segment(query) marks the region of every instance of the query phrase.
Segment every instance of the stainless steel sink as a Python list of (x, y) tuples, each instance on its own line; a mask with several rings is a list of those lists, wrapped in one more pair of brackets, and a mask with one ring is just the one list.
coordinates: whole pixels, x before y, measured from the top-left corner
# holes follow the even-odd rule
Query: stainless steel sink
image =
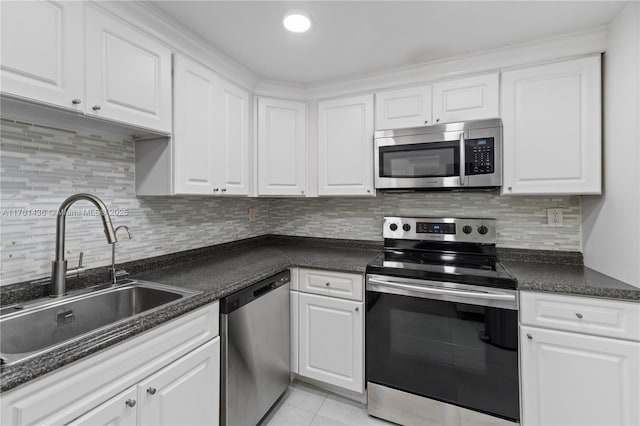
[(77, 292), (58, 299), (41, 299), (32, 303), (5, 308), (0, 311), (0, 355), (3, 364), (12, 364), (53, 349), (59, 346), (98, 332), (104, 328), (177, 302), (197, 292), (160, 284), (141, 281), (132, 281), (116, 287), (98, 287)]

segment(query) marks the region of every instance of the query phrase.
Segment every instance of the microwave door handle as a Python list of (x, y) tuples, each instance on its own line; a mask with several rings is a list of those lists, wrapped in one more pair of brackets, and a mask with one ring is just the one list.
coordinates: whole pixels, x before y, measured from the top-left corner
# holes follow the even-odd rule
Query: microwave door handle
[(464, 133), (461, 131), (459, 141), (460, 147), (460, 161), (459, 165), (460, 177), (460, 184), (461, 186), (465, 185), (466, 157), (465, 140)]

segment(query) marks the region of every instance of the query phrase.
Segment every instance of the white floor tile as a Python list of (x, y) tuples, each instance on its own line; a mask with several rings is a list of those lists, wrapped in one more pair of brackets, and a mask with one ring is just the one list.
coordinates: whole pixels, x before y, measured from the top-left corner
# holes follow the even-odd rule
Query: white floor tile
[(338, 422), (354, 426), (377, 425), (383, 425), (388, 423), (378, 419), (368, 416), (365, 405), (331, 394), (329, 394), (318, 411), (318, 415), (331, 419)]
[(287, 396), (286, 403), (301, 409), (315, 413), (317, 413), (325, 399), (327, 395), (327, 392), (316, 388), (295, 383), (290, 389), (289, 395)]
[(316, 415), (311, 424), (311, 426), (346, 426), (346, 424), (337, 421), (320, 415)]
[(268, 419), (264, 419), (266, 420), (263, 424), (267, 426), (309, 426), (316, 415), (311, 412), (295, 407), (286, 403), (279, 407), (275, 413)]

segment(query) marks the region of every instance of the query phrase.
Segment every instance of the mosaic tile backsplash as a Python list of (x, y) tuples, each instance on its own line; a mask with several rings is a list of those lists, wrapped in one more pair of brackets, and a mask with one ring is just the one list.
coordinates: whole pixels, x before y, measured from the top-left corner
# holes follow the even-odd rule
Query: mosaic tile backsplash
[[(576, 196), (538, 197), (516, 197), (500, 196), (498, 192), (432, 192), (410, 193), (380, 193), (374, 198), (322, 198), (273, 200), (269, 205), (269, 228), (272, 233), (288, 235), (371, 240), (381, 240), (382, 221), (384, 216), (427, 216), (483, 217), (498, 219), (498, 245), (502, 247), (547, 250), (581, 251), (581, 209), (580, 198)], [(564, 225), (561, 229), (547, 226), (547, 208), (563, 208)]]
[[(50, 275), (55, 246), (56, 218), (55, 211), (63, 200), (73, 193), (86, 192), (94, 194), (102, 199), (111, 211), (113, 226), (126, 225), (131, 229), (132, 239), (128, 241), (125, 230), (118, 231), (117, 261), (126, 261), (181, 251), (265, 234), (269, 232), (267, 220), (268, 200), (243, 198), (225, 199), (206, 197), (135, 197), (134, 142), (64, 131), (3, 120), (1, 124), (0, 175), (0, 269), (1, 284), (8, 284)], [(85, 201), (79, 201), (71, 207), (70, 214), (77, 212), (79, 216), (68, 216), (66, 222), (66, 257), (70, 268), (77, 264), (79, 251), (84, 251), (84, 264), (86, 268), (109, 265), (111, 261), (111, 246), (107, 244), (100, 218), (92, 215), (94, 206)], [(248, 207), (256, 207), (257, 221), (248, 222)]]
[[(56, 218), (55, 211), (66, 197), (76, 192), (88, 192), (99, 196), (111, 210), (114, 226), (128, 225), (133, 239), (128, 240), (125, 232), (118, 232), (117, 261), (121, 262), (170, 253), (271, 233), (288, 235), (368, 240), (380, 240), (382, 217), (386, 215), (451, 216), (474, 216), (493, 217), (499, 220), (499, 245), (503, 247), (580, 251), (580, 197), (502, 197), (494, 192), (380, 194), (374, 198), (334, 198), (278, 199), (187, 197), (134, 197), (134, 142), (23, 123), (1, 120), (0, 176), (0, 285), (50, 276), (50, 263), (54, 255)], [(106, 242), (100, 221), (90, 203), (83, 201), (74, 204), (67, 219), (66, 256), (70, 267), (75, 266), (80, 251), (84, 251), (84, 266), (90, 268), (111, 264), (111, 247)], [(564, 208), (564, 228), (546, 227), (546, 210), (549, 206)], [(248, 222), (248, 210), (251, 206), (257, 210), (257, 221)]]

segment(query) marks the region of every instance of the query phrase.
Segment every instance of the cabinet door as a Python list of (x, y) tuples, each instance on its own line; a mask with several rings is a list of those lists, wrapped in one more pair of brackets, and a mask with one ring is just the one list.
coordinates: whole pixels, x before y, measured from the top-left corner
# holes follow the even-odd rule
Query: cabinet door
[(93, 115), (169, 134), (172, 130), (171, 63), (171, 51), (157, 41), (119, 20), (91, 7), (86, 7), (86, 64), (87, 112)]
[(524, 425), (601, 425), (640, 425), (640, 344), (634, 342), (521, 326), (521, 379)]
[(364, 388), (363, 375), (364, 369), (363, 332), (364, 322), (363, 303), (321, 296), (299, 293), (299, 375), (318, 380), (356, 392), (363, 392)]
[(306, 177), (306, 104), (302, 102), (267, 98), (258, 98), (258, 195), (296, 195), (301, 196), (305, 195)]
[(217, 425), (219, 421), (220, 357), (220, 336), (205, 344), (179, 359), (140, 383), (137, 388), (139, 404), (140, 424), (145, 425), (159, 426), (166, 425)]
[(390, 129), (421, 126), (431, 124), (432, 116), (431, 103), (432, 93), (432, 89), (430, 85), (425, 85), (408, 88), (375, 93), (375, 129)]
[(319, 153), (318, 174), (319, 186), (318, 191), (319, 195), (375, 195), (373, 187), (373, 95), (362, 96), (318, 102), (318, 137)]
[(220, 167), (224, 165), (222, 154), (217, 152), (215, 119), (217, 118), (216, 101), (218, 78), (214, 72), (203, 66), (182, 56), (175, 56), (175, 98), (174, 102), (175, 130), (173, 137), (174, 173), (174, 192), (178, 194), (214, 194), (215, 188), (219, 191), (221, 178)]
[(67, 426), (93, 426), (104, 425), (135, 426), (137, 422), (137, 387), (131, 387), (83, 415), (77, 419), (67, 424)]
[(599, 55), (570, 61), (504, 72), (502, 76), (502, 107), (504, 150), (504, 179), (503, 194), (601, 194), (601, 68)]
[(84, 31), (84, 2), (32, 1), (2, 1), (1, 26), (1, 58), (0, 62), (2, 92), (67, 108), (83, 111), (84, 102)]
[(221, 182), (220, 193), (232, 195), (249, 195), (249, 175), (248, 132), (249, 128), (248, 117), (248, 110), (249, 96), (248, 92), (224, 80), (219, 80), (219, 95), (221, 124), (218, 139), (220, 148), (218, 156), (223, 153), (224, 163), (221, 167), (224, 171)]
[(296, 374), (298, 374), (298, 364), (299, 344), (298, 340), (299, 328), (299, 295), (298, 291), (290, 291), (290, 301), (291, 341), (291, 371)]
[(444, 123), (469, 120), (473, 120), (499, 117), (499, 75), (496, 73), (436, 83), (433, 86), (433, 115), (435, 123)]

